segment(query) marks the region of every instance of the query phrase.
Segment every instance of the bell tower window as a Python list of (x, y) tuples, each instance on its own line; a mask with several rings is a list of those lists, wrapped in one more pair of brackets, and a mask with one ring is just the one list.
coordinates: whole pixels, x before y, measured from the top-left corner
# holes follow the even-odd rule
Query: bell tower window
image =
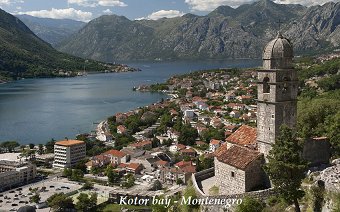
[(290, 81), (289, 77), (284, 77), (283, 80), (284, 82), (283, 87), (283, 91), (287, 91), (289, 86), (288, 83)]
[(263, 93), (270, 93), (270, 91), (269, 78), (267, 77), (266, 76), (263, 80)]

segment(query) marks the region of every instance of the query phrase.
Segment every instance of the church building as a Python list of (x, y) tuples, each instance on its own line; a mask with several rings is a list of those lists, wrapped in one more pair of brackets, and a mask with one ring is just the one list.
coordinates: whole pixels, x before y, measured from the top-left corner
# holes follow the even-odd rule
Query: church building
[[(296, 125), (297, 107), (297, 93), (298, 85), (297, 73), (293, 66), (293, 48), (291, 42), (278, 33), (277, 37), (268, 43), (264, 49), (263, 54), (263, 68), (258, 71), (258, 87), (257, 120), (257, 129), (246, 126), (240, 128), (245, 132), (235, 132), (227, 139), (227, 143), (221, 146), (217, 151), (215, 155), (215, 175), (219, 188), (220, 194), (225, 195), (242, 193), (264, 188), (267, 181), (267, 177), (262, 167), (273, 143), (280, 133), (280, 127), (284, 124), (294, 129)], [(249, 135), (252, 135), (253, 139), (249, 139)], [(257, 140), (254, 143), (250, 140)], [(241, 137), (234, 133), (242, 135)], [(248, 139), (244, 142), (242, 139)]]

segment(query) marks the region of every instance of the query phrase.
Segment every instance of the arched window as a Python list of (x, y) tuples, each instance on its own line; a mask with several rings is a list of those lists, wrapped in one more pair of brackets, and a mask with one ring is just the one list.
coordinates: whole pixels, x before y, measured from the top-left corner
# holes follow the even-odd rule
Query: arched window
[(287, 91), (289, 87), (289, 83), (290, 79), (289, 77), (284, 77), (283, 80), (284, 82), (283, 87), (283, 91)]
[(270, 93), (270, 91), (269, 78), (267, 77), (266, 76), (263, 80), (263, 93)]

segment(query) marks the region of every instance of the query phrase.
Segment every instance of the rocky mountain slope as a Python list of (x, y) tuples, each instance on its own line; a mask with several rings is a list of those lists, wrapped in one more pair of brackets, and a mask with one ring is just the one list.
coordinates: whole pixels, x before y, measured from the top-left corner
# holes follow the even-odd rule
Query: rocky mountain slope
[(27, 15), (17, 15), (18, 18), (27, 26), (39, 37), (43, 40), (53, 45), (53, 46), (57, 44), (61, 41), (66, 39), (67, 38), (71, 35), (75, 33), (83, 27), (86, 23), (79, 21), (72, 20), (68, 19), (60, 19), (40, 18)]
[(313, 51), (326, 51), (336, 48), (340, 42), (339, 9), (340, 3), (328, 3), (322, 6), (316, 6), (307, 8), (300, 5), (280, 5), (268, 0), (261, 0), (252, 4), (243, 5), (235, 9), (227, 6), (221, 6), (206, 16), (198, 16), (190, 14), (170, 19), (132, 21), (124, 17), (115, 15), (103, 16), (91, 21), (77, 33), (56, 47), (60, 50), (78, 56), (107, 61), (139, 59), (207, 59), (242, 58), (260, 58), (263, 47), (269, 40), (273, 38), (279, 29), (292, 39), (298, 53), (309, 53)]
[(41, 77), (54, 76), (53, 72), (57, 71), (62, 69), (66, 71), (78, 71), (83, 69), (85, 63), (88, 70), (95, 71), (102, 71), (113, 68), (114, 66), (97, 62), (92, 60), (85, 61), (84, 59), (68, 55), (57, 51), (50, 45), (39, 38), (21, 21), (16, 17), (0, 9), (0, 80), (22, 77)]

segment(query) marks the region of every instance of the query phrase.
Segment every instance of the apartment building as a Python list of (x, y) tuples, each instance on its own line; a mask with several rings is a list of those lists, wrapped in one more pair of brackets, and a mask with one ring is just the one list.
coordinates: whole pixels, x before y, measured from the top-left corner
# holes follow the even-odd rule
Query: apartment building
[(60, 168), (70, 168), (77, 164), (80, 161), (85, 158), (86, 154), (86, 145), (84, 141), (76, 140), (65, 140), (57, 142), (56, 142), (54, 146), (54, 158), (53, 167)]
[(22, 162), (7, 160), (0, 160), (0, 192), (4, 190), (12, 188), (12, 187), (26, 184), (35, 179), (36, 175), (36, 167), (35, 165), (28, 162)]

